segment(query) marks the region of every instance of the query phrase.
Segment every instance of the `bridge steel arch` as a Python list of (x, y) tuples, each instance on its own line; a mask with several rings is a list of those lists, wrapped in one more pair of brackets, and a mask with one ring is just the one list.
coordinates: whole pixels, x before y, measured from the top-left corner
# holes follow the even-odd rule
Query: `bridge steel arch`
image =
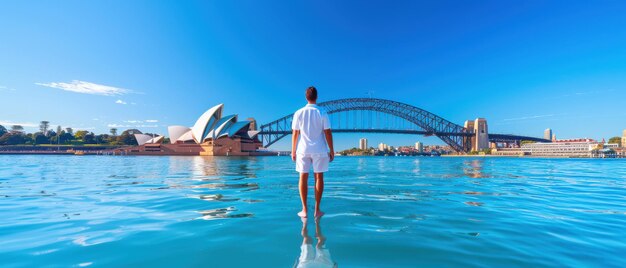
[[(461, 126), (427, 111), (411, 105), (395, 101), (382, 99), (370, 98), (349, 98), (317, 103), (329, 114), (357, 110), (376, 111), (396, 116), (414, 124), (424, 131), (406, 132), (407, 134), (412, 133), (437, 136), (439, 138), (458, 152), (469, 152), (471, 149), (471, 141), (468, 137), (474, 134), (470, 131)], [(259, 136), (266, 148), (291, 133), (291, 123), (293, 114), (291, 114), (261, 126)], [(368, 132), (367, 130), (359, 129), (342, 129), (338, 132)], [(376, 132), (397, 133), (404, 133), (400, 130), (380, 130)]]

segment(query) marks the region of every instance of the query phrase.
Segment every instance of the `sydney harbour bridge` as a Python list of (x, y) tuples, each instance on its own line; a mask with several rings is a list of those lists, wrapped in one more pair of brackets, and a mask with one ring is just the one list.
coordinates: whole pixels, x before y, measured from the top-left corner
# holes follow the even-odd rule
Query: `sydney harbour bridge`
[[(324, 108), (329, 115), (333, 133), (382, 133), (436, 136), (458, 153), (466, 153), (479, 148), (476, 143), (483, 139), (486, 145), (490, 142), (503, 143), (514, 143), (519, 145), (523, 141), (551, 142), (542, 138), (531, 137), (508, 134), (495, 134), (486, 132), (486, 121), (484, 131), (471, 126), (464, 126), (454, 123), (432, 113), (414, 106), (396, 101), (372, 98), (349, 98), (323, 102), (316, 104)], [(291, 114), (260, 126), (258, 134), (265, 148), (270, 146), (279, 140), (292, 133), (291, 124), (293, 114)]]

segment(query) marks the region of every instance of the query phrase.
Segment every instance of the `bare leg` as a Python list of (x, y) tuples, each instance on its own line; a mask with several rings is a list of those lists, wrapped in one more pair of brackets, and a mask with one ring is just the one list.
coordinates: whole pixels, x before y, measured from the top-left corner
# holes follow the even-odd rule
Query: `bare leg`
[(302, 204), (302, 211), (298, 212), (298, 216), (303, 217), (307, 217), (307, 206), (308, 180), (308, 173), (300, 173), (299, 186), (300, 195)]
[(302, 244), (310, 244), (311, 242), (311, 238), (308, 233), (307, 226), (307, 219), (305, 218), (303, 218), (302, 221), (303, 224), (301, 234), (303, 238), (303, 240)]
[(320, 210), (320, 205), (323, 192), (324, 188), (323, 173), (314, 173), (315, 181), (315, 197), (316, 201), (315, 206), (315, 217), (320, 217), (324, 215), (324, 214), (325, 213)]
[(315, 230), (316, 236), (318, 240), (317, 247), (319, 248), (323, 248), (326, 240), (326, 238), (322, 233), (320, 225), (320, 222), (321, 218), (316, 218), (315, 221), (315, 225), (316, 229)]

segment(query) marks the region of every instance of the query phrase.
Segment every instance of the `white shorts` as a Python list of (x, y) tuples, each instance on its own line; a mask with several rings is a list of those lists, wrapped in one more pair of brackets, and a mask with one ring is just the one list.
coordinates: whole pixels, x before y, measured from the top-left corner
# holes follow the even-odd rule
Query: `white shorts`
[(328, 153), (321, 153), (317, 154), (297, 154), (296, 159), (296, 171), (300, 173), (309, 173), (312, 166), (314, 173), (322, 173), (328, 171), (329, 163), (329, 157)]

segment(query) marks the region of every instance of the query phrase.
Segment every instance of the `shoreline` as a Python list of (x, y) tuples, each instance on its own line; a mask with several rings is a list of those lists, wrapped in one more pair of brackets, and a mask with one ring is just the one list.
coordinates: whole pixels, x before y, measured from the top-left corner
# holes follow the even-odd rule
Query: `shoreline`
[[(174, 154), (121, 154), (110, 151), (71, 151), (70, 152), (64, 151), (0, 151), (0, 155), (74, 155), (78, 156), (87, 155), (120, 156), (194, 156), (196, 155)], [(624, 158), (617, 157), (611, 158), (589, 157), (578, 157), (556, 156), (538, 156), (526, 155), (522, 156), (506, 155), (440, 155), (437, 157), (460, 158), (533, 158), (556, 159), (626, 159)], [(348, 155), (339, 157), (401, 157), (403, 156), (388, 156), (366, 155), (355, 156)], [(264, 152), (259, 154), (249, 155), (250, 156), (286, 156), (284, 155)], [(421, 155), (419, 156), (404, 156), (407, 157), (426, 157), (430, 158), (432, 156), (425, 156)], [(228, 157), (233, 157), (234, 155), (224, 155)]]

